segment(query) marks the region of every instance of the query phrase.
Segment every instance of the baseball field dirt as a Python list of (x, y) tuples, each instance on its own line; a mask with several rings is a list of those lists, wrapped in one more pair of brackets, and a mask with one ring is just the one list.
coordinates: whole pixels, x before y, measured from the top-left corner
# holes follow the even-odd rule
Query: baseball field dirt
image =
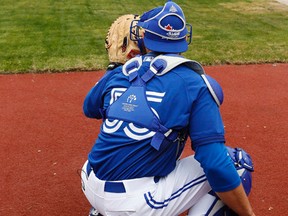
[[(89, 205), (81, 191), (80, 177), (77, 172), (82, 166), (93, 143), (97, 136), (100, 121), (85, 118), (82, 112), (82, 103), (87, 92), (103, 74), (103, 70), (93, 72), (74, 72), (54, 74), (32, 74), (0, 75), (0, 139), (1, 149), (0, 153), (1, 161), (0, 165), (1, 173), (0, 183), (1, 187), (0, 196), (0, 215), (7, 216), (32, 216), (36, 215), (49, 216), (84, 216), (88, 214)], [(264, 216), (274, 215), (283, 216), (288, 214), (288, 188), (286, 184), (288, 169), (288, 93), (287, 89), (288, 77), (288, 64), (261, 64), (259, 65), (229, 65), (204, 67), (207, 73), (218, 80), (224, 90), (224, 104), (220, 107), (225, 125), (227, 145), (244, 148), (252, 157), (255, 168), (253, 175), (253, 185), (250, 199), (257, 216)], [(188, 142), (182, 157), (193, 153)]]

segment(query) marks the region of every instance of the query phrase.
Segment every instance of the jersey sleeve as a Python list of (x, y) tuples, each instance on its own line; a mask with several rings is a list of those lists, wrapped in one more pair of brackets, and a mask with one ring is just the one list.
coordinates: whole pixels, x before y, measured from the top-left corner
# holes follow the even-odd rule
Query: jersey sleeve
[(88, 93), (85, 98), (84, 100), (83, 107), (83, 111), (86, 117), (91, 118), (101, 119), (102, 117), (101, 109), (103, 108), (103, 100), (102, 96), (104, 92), (106, 84), (112, 76), (118, 72), (116, 69), (114, 70), (108, 70), (105, 74)]
[(201, 165), (205, 173), (210, 185), (215, 192), (223, 192), (231, 190), (235, 188), (240, 185), (241, 181), (239, 176), (232, 161), (230, 156), (228, 154), (227, 149), (223, 143), (219, 143), (215, 142), (216, 143), (211, 143), (206, 145), (202, 145), (198, 146), (195, 150), (195, 158)]
[(192, 143), (192, 147), (193, 149), (198, 146), (216, 142), (225, 142), (224, 127), (219, 107), (213, 98), (203, 80), (199, 77), (198, 82), (191, 83), (189, 88), (194, 88), (188, 92), (194, 92), (194, 96), (191, 100), (192, 106), (190, 113), (189, 126), (189, 133)]
[(195, 152), (195, 158), (201, 165), (213, 190), (217, 192), (222, 192), (231, 190), (239, 186), (240, 182), (239, 176), (233, 164), (225, 146), (225, 132), (219, 105), (211, 93), (207, 85), (204, 81), (194, 77), (194, 81), (190, 82), (189, 85), (190, 90), (187, 92), (194, 92), (194, 97), (190, 96), (192, 107), (190, 112), (189, 127), (189, 133), (191, 140), (192, 147)]

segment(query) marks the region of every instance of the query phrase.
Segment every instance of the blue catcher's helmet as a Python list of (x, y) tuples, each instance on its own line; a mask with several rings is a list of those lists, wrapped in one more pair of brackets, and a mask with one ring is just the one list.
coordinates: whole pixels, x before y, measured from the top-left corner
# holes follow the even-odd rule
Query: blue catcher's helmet
[(255, 171), (254, 170), (254, 168), (252, 160), (250, 156), (247, 152), (240, 148), (232, 148), (228, 146), (227, 147), (228, 153), (234, 163), (236, 169), (241, 179), (242, 183), (242, 184), (247, 195), (249, 195), (250, 192), (252, 187), (252, 177), (251, 172)]
[[(145, 47), (153, 51), (165, 53), (179, 53), (187, 51), (188, 47), (188, 44), (190, 44), (192, 39), (192, 27), (190, 24), (186, 24), (185, 16), (180, 6), (175, 3), (171, 1), (167, 1), (165, 5), (160, 7), (155, 8), (143, 14), (140, 19), (136, 25), (144, 29), (145, 33), (144, 40)], [(131, 31), (130, 38), (133, 39), (133, 37), (139, 39), (140, 35), (136, 35), (138, 31)], [(135, 28), (135, 23), (132, 22), (131, 29)]]

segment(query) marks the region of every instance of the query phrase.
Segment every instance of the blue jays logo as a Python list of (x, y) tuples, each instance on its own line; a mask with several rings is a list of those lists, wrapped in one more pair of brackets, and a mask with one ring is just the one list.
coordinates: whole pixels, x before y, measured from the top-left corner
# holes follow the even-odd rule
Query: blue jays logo
[(173, 27), (169, 24), (165, 26), (165, 29), (168, 30), (173, 30)]

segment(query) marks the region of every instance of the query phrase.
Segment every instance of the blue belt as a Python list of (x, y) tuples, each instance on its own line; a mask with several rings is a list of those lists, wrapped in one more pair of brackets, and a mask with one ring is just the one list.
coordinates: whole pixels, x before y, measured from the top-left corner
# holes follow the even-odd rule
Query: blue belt
[[(107, 181), (105, 183), (104, 190), (105, 192), (118, 193), (125, 193), (126, 191), (125, 187), (123, 183), (124, 182)], [(86, 171), (87, 173), (87, 177), (88, 175), (88, 178), (91, 173), (93, 169), (90, 163), (88, 161), (87, 165), (87, 169)], [(160, 177), (154, 177), (154, 182), (157, 183), (159, 181)]]

